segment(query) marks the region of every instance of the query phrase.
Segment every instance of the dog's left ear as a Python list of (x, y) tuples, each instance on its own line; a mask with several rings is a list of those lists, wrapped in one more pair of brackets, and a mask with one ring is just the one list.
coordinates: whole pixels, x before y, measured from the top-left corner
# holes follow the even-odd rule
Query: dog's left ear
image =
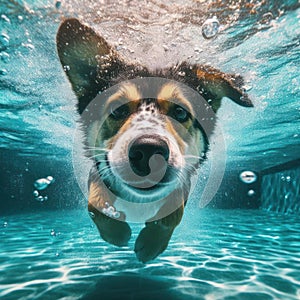
[(59, 57), (62, 65), (72, 85), (73, 90), (78, 98), (78, 110), (81, 114), (85, 108), (92, 99), (100, 92), (108, 87), (112, 77), (116, 76), (125, 67), (125, 63), (106, 41), (89, 27), (83, 24), (77, 19), (71, 18), (64, 21), (60, 26), (57, 35), (57, 48)]
[(176, 70), (183, 78), (186, 84), (190, 86), (199, 92), (211, 106), (215, 112), (218, 110), (221, 104), (221, 100), (224, 96), (229, 98), (238, 104), (245, 107), (253, 107), (252, 103), (243, 89), (243, 79), (240, 75), (227, 74), (209, 66), (196, 64), (190, 65), (187, 63), (181, 63)]

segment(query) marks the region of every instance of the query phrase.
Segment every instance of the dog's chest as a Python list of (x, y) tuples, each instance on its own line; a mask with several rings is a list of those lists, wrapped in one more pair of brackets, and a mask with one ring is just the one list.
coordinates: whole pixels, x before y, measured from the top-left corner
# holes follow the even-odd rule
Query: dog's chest
[(156, 201), (145, 203), (130, 202), (119, 198), (116, 198), (113, 205), (116, 210), (116, 211), (123, 212), (125, 215), (125, 221), (130, 222), (144, 223), (145, 222), (155, 217), (158, 213), (161, 208), (165, 203), (166, 201), (163, 199)]

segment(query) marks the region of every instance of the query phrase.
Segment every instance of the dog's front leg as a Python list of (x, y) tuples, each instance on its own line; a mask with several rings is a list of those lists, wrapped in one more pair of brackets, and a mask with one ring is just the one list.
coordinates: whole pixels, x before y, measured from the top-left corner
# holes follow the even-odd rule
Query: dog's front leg
[(101, 237), (106, 241), (117, 246), (126, 246), (131, 236), (131, 230), (129, 226), (125, 221), (124, 215), (121, 211), (118, 219), (116, 219), (107, 215), (102, 212), (108, 203), (112, 207), (112, 195), (110, 195), (107, 189), (103, 187), (103, 183), (100, 181), (91, 181), (89, 188), (89, 197), (88, 210), (91, 215), (93, 220), (97, 227)]
[(138, 259), (144, 263), (148, 261), (153, 259), (163, 252), (167, 247), (170, 239), (175, 228), (180, 222), (183, 214), (184, 206), (182, 202), (182, 205), (169, 215), (159, 220), (155, 221), (147, 222), (146, 227), (142, 229), (136, 241), (134, 250)]
[(106, 241), (114, 245), (119, 246), (126, 246), (131, 236), (131, 230), (127, 222), (117, 220), (102, 213), (91, 204), (89, 202), (88, 208), (89, 212), (93, 214), (93, 220), (97, 227), (101, 237)]

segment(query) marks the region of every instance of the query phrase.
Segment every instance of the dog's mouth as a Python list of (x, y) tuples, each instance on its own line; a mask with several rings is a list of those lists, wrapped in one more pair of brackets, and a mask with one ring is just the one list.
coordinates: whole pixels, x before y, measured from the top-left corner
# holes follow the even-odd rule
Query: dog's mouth
[[(177, 175), (178, 171), (174, 169), (169, 167), (163, 177), (159, 180), (150, 180), (147, 178), (137, 181), (128, 180), (128, 178), (124, 179), (120, 168), (116, 171), (110, 164), (109, 160), (106, 160), (106, 163), (101, 167), (99, 163), (96, 163), (100, 176), (107, 188), (116, 195), (122, 199), (132, 202), (140, 201), (145, 202), (143, 201), (150, 202), (159, 200), (169, 195), (180, 183), (178, 179), (180, 176)], [(122, 169), (126, 174), (126, 167)]]
[(149, 194), (152, 192), (158, 192), (158, 190), (169, 189), (176, 184), (177, 176), (178, 171), (168, 165), (162, 165), (159, 169), (157, 163), (157, 169), (153, 168), (153, 166), (150, 162), (150, 169), (145, 176), (140, 176), (135, 173), (129, 166), (130, 165), (128, 161), (125, 161), (124, 163), (117, 166), (112, 166), (111, 170), (114, 176), (115, 181), (117, 181), (121, 186), (125, 187), (128, 192), (133, 191), (138, 192), (142, 195), (145, 194)]
[(155, 201), (160, 200), (168, 196), (179, 184), (176, 176), (172, 176), (173, 180), (169, 177), (167, 172), (165, 177), (159, 182), (154, 182), (146, 180), (142, 182), (131, 182), (119, 181), (120, 185), (119, 188), (119, 195), (122, 199), (135, 202), (151, 202)]
[(133, 189), (138, 190), (142, 192), (148, 192), (160, 189), (165, 188), (173, 184), (175, 184), (177, 176), (176, 175), (176, 170), (170, 167), (167, 167), (164, 174), (160, 174), (159, 172), (154, 173), (150, 173), (148, 176), (142, 177), (137, 181), (127, 180), (123, 180), (124, 184)]
[[(102, 178), (106, 184), (113, 192), (121, 198), (128, 199), (142, 198), (153, 199), (157, 199), (165, 197), (169, 193), (180, 185), (180, 177), (181, 168), (173, 166), (173, 160), (174, 154), (172, 154), (167, 141), (162, 137), (155, 135), (141, 135), (129, 143), (128, 142), (127, 151), (119, 152), (108, 152), (106, 156), (105, 163), (98, 170)], [(122, 155), (115, 155), (119, 153)]]
[(148, 193), (153, 192), (166, 187), (166, 185), (161, 183), (157, 183), (153, 184), (150, 186), (149, 187), (147, 183), (147, 187), (137, 187), (136, 185), (132, 185), (129, 183), (124, 182), (127, 188), (138, 192), (144, 193)]
[(128, 169), (128, 162), (123, 165), (113, 166), (107, 158), (106, 163), (101, 166), (98, 163), (98, 169), (100, 176), (107, 187), (113, 192), (121, 198), (125, 200), (134, 201), (144, 199), (147, 201), (153, 201), (164, 198), (179, 185), (178, 174), (179, 170), (167, 165), (162, 169), (156, 170), (156, 172), (151, 172), (145, 176), (139, 176)]

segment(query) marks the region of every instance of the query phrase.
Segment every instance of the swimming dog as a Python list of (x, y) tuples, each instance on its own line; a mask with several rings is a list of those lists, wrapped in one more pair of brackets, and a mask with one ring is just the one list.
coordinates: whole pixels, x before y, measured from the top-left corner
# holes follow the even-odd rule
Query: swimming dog
[[(182, 62), (170, 68), (150, 70), (146, 67), (127, 62), (99, 35), (92, 28), (71, 17), (60, 25), (57, 35), (57, 49), (60, 60), (78, 100), (78, 111), (82, 118), (87, 154), (94, 162), (89, 178), (88, 209), (103, 239), (111, 244), (122, 246), (127, 244), (131, 236), (131, 229), (127, 221), (137, 217), (146, 223), (136, 239), (134, 250), (138, 259), (143, 262), (151, 261), (165, 250), (176, 226), (180, 223), (191, 186), (190, 178), (205, 158), (209, 147), (209, 139), (214, 127), (215, 117), (209, 117), (211, 124), (205, 129), (199, 120), (199, 114), (210, 109), (216, 113), (220, 106), (222, 97), (228, 97), (241, 106), (251, 107), (252, 103), (242, 89), (243, 80), (239, 75), (226, 74), (212, 67)], [(204, 99), (205, 105), (201, 104), (196, 94)]]

